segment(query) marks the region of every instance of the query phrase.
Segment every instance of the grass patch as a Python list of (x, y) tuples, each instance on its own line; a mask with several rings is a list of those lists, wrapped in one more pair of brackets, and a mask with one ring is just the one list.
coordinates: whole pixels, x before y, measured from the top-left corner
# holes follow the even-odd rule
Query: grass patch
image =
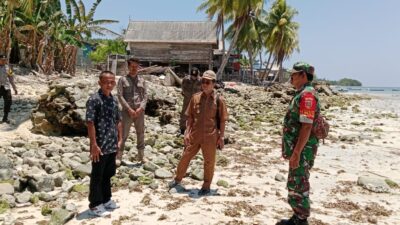
[(33, 204), (37, 204), (39, 201), (39, 196), (37, 195), (32, 195), (30, 199), (30, 202)]
[(73, 171), (71, 169), (67, 168), (65, 171), (66, 176), (68, 180), (74, 180), (75, 178), (73, 175)]
[(143, 185), (148, 185), (152, 183), (153, 179), (149, 177), (145, 176), (142, 176), (138, 178), (138, 182)]
[(0, 200), (0, 214), (2, 214), (6, 212), (10, 207), (8, 202), (4, 200)]
[(44, 204), (46, 205), (43, 205), (41, 209), (41, 213), (43, 216), (47, 216), (51, 214), (52, 213), (52, 209), (48, 204)]
[(89, 191), (89, 186), (87, 185), (81, 184), (77, 184), (73, 186), (72, 191), (72, 192), (83, 193), (88, 193)]
[(371, 130), (374, 132), (383, 132), (383, 130), (382, 129), (378, 127), (375, 127)]
[(398, 184), (395, 182), (389, 179), (385, 179), (385, 182), (392, 188), (399, 188), (399, 184)]

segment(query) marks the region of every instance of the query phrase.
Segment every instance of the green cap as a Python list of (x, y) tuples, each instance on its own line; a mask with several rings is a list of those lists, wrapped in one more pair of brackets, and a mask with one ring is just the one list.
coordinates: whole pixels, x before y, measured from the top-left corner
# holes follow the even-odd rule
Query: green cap
[(293, 66), (292, 71), (291, 69), (291, 73), (302, 72), (304, 72), (308, 74), (314, 75), (314, 69), (315, 71), (314, 67), (307, 63), (303, 62), (296, 62)]

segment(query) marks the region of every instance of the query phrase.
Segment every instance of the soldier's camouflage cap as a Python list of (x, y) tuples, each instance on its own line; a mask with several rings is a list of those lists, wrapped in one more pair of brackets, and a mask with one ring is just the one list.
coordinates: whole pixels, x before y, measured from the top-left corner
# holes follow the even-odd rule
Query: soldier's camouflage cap
[(314, 75), (314, 69), (315, 71), (314, 67), (307, 63), (303, 62), (296, 62), (293, 66), (292, 71), (291, 69), (291, 73), (304, 72), (308, 74)]

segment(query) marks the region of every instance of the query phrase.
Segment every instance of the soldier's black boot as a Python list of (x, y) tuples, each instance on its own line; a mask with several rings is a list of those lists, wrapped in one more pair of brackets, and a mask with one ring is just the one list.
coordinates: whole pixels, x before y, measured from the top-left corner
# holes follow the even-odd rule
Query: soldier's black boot
[(290, 219), (286, 220), (282, 220), (275, 224), (278, 225), (308, 225), (308, 223), (307, 219), (303, 219), (303, 220), (298, 218), (296, 215), (293, 215)]

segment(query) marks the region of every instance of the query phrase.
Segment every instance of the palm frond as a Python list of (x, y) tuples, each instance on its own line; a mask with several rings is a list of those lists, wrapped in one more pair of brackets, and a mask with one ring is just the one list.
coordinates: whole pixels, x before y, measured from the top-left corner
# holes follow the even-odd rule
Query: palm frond
[(92, 7), (89, 12), (87, 16), (88, 20), (89, 21), (93, 20), (94, 14), (96, 10), (98, 5), (100, 4), (101, 0), (96, 0), (95, 4), (94, 2), (92, 6)]

